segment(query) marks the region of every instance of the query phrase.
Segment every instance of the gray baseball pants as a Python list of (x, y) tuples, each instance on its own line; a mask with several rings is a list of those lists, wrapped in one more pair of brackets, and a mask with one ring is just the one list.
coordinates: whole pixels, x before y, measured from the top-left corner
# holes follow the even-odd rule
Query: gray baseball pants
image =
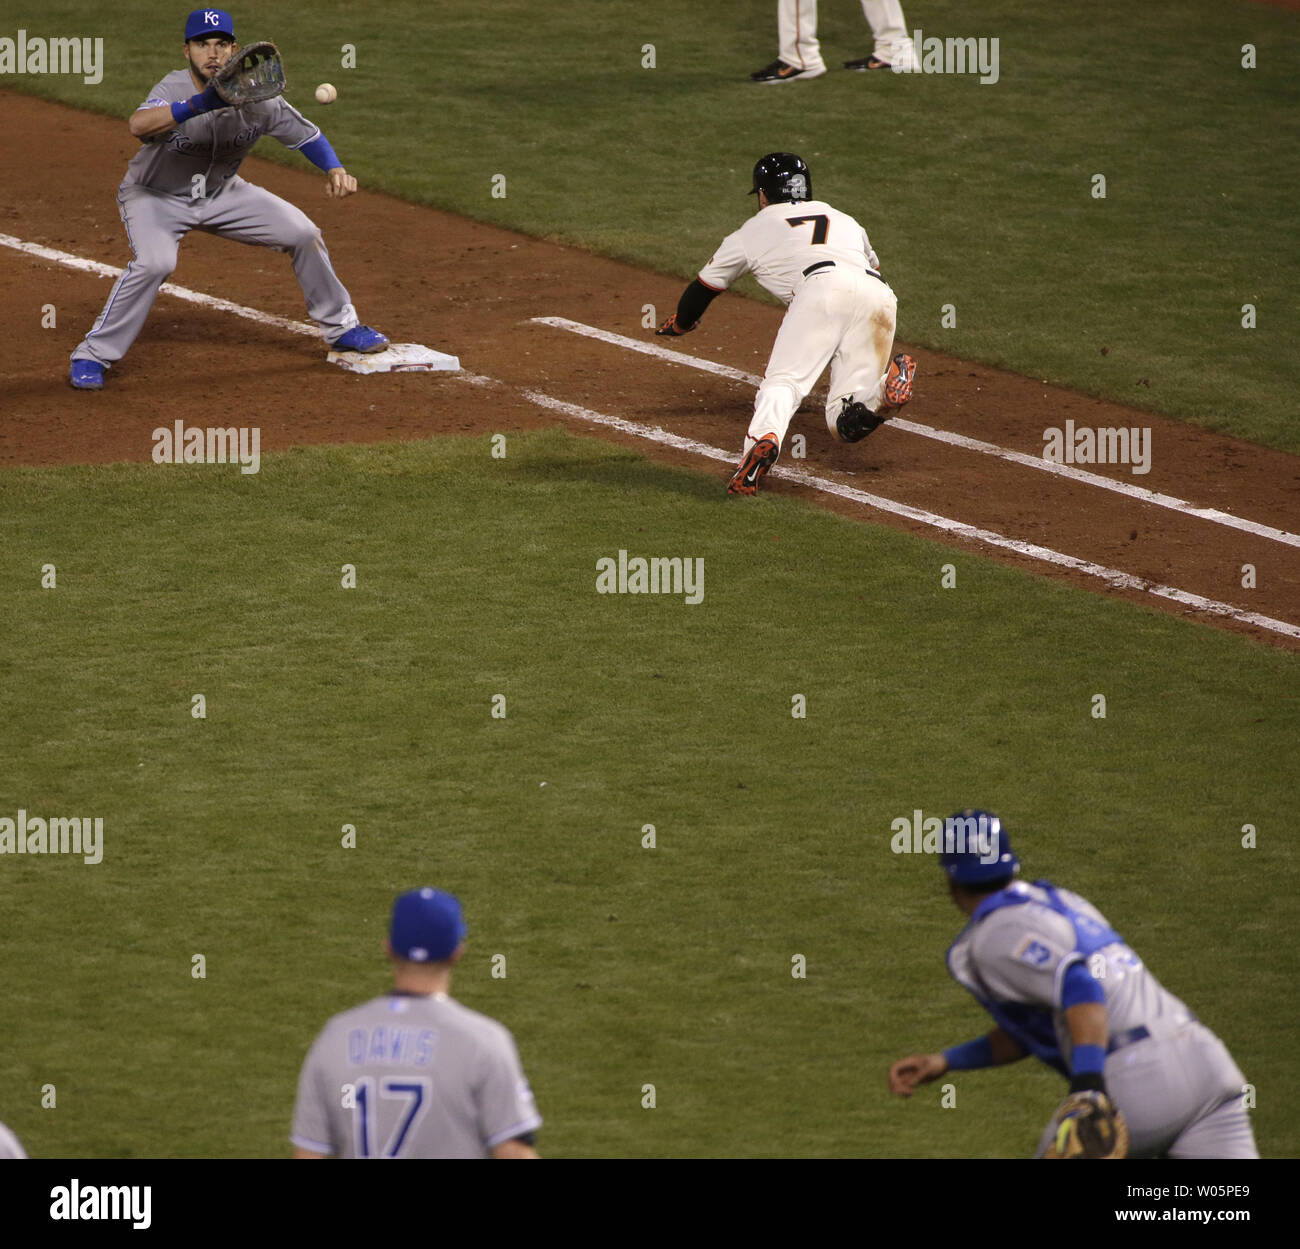
[[(1244, 1098), (1246, 1080), (1221, 1039), (1200, 1022), (1189, 1022), (1170, 1035), (1145, 1039), (1119, 1049), (1107, 1057), (1104, 1074), (1107, 1090), (1126, 1121), (1130, 1135), (1130, 1157), (1205, 1158), (1259, 1158)], [(1040, 1142), (1036, 1156), (1041, 1157), (1052, 1140), (1050, 1125)]]
[(142, 329), (159, 289), (175, 268), (180, 240), (191, 230), (202, 230), (241, 242), (291, 253), (294, 271), (303, 290), (308, 312), (330, 344), (359, 323), (348, 292), (335, 274), (321, 232), (301, 210), (273, 194), (236, 176), (213, 199), (189, 199), (160, 193), (130, 183), (119, 189), (118, 204), (134, 257), (115, 284), (102, 312), (89, 333), (73, 352), (72, 359), (91, 359), (109, 367), (124, 356)]

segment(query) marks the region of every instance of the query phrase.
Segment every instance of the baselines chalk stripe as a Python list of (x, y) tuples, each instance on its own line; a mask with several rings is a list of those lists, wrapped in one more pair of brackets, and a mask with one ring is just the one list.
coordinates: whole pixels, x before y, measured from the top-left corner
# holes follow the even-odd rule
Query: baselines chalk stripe
[[(1140, 577), (945, 517), (908, 504), (897, 502), (818, 476), (806, 470), (779, 466), (769, 470), (769, 477), (781, 478), (964, 537), (1096, 578), (1115, 588), (1149, 593), (1207, 613), (1260, 627), (1291, 638), (1300, 639), (1300, 627), (1173, 587), (1151, 583)], [(546, 409), (728, 464), (733, 462), (736, 454), (683, 436), (594, 411), (532, 390), (523, 392), (526, 398)]]
[[(949, 532), (1101, 579), (1111, 586), (1150, 593), (1208, 613), (1250, 624), (1293, 638), (1300, 638), (1300, 627), (1172, 587), (1153, 584), (1126, 573), (932, 513), (823, 478), (805, 470), (779, 466), (769, 471), (772, 475)], [(596, 412), (535, 391), (523, 391), (528, 400), (550, 410), (725, 463), (734, 461), (734, 453), (653, 427)], [(570, 329), (617, 345), (756, 385), (760, 379), (751, 374), (561, 318), (534, 318), (539, 323)], [(283, 318), (169, 283), (160, 288), (163, 292), (264, 324), (309, 336), (320, 333), (315, 325)], [(0, 233), (1, 245), (78, 270), (116, 278), (123, 270)], [(1033, 466), (1087, 479), (1095, 476), (1061, 465), (1052, 465), (1024, 456)], [(1143, 495), (1152, 493), (1098, 477), (1095, 484)], [(456, 376), (474, 385), (492, 385), (495, 380), (463, 371)], [(1194, 514), (1209, 513), (1212, 509), (1194, 509), (1188, 503), (1180, 508)], [(930, 432), (946, 441), (961, 437), (940, 431)], [(1242, 527), (1252, 524), (1219, 512), (1233, 522)], [(978, 443), (1008, 457), (1018, 454)], [(1300, 545), (1296, 535), (1285, 534), (1281, 539)]]
[[(1256, 522), (1213, 508), (1199, 507), (1186, 500), (1090, 472), (898, 417), (889, 421), (889, 427), (905, 432), (931, 438), (948, 444), (1122, 494), (1134, 499), (1300, 548), (1300, 535)], [(757, 386), (762, 378), (741, 370), (560, 317), (536, 317), (532, 321), (724, 377)]]
[[(229, 313), (266, 325), (305, 335), (319, 337), (320, 329), (312, 323), (287, 319), (168, 282), (162, 285), (160, 292), (191, 302)], [(114, 278), (118, 277), (124, 272), (121, 268), (97, 262), (0, 233), (0, 245), (77, 270)]]

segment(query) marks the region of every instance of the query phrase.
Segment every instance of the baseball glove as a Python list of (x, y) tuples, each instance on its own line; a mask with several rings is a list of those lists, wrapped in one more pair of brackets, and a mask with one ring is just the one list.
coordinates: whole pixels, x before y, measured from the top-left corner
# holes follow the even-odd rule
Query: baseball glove
[(225, 103), (235, 107), (267, 100), (280, 95), (287, 88), (283, 61), (278, 48), (272, 42), (258, 41), (239, 49), (211, 79), (211, 84)]
[(1093, 1090), (1070, 1093), (1061, 1104), (1053, 1119), (1053, 1139), (1043, 1156), (1050, 1159), (1065, 1158), (1093, 1158), (1102, 1159), (1123, 1158), (1127, 1156), (1129, 1141), (1128, 1129), (1123, 1117), (1106, 1093)]
[(676, 311), (664, 320), (654, 333), (658, 336), (681, 336), (695, 329), (699, 322), (688, 326), (683, 326), (676, 321)]

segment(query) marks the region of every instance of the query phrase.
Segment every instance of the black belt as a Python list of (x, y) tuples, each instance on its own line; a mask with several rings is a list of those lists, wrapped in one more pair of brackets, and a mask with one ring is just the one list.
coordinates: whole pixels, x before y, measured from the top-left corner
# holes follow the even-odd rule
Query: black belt
[[(824, 260), (813, 264), (803, 270), (802, 274), (806, 277), (819, 270), (828, 267), (834, 267), (837, 263), (832, 260)], [(883, 277), (877, 272), (867, 269), (865, 272), (883, 282)]]

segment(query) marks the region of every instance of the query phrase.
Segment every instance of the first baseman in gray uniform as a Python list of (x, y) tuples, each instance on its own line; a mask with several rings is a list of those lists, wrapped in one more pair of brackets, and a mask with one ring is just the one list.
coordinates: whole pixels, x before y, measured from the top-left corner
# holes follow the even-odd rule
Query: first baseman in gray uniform
[(331, 1018), (314, 1042), (301, 1069), (291, 1135), (295, 1157), (398, 1158), (536, 1158), (532, 1137), (541, 1122), (510, 1031), (501, 1024), (463, 1006), (448, 996), (452, 967), (462, 956), (466, 931), (459, 902), (448, 894), (426, 887), (400, 895), (394, 903), (387, 950), (395, 968), (392, 992)]
[[(912, 1055), (890, 1065), (889, 1089), (903, 1097), (947, 1072), (1000, 1065), (1033, 1054), (1071, 1080), (1071, 1091), (1093, 1089), (1108, 1093), (1129, 1126), (1131, 1156), (1186, 1158), (1258, 1158), (1244, 1097), (1247, 1082), (1222, 1041), (1158, 981), (1098, 910), (1082, 897), (1041, 880), (1030, 884), (1014, 880), (1021, 868), (998, 816), (982, 811), (965, 811), (948, 819), (941, 859), (952, 899), (970, 920), (947, 953), (950, 973), (988, 1011), (997, 1026), (988, 1034), (938, 1053)], [(1042, 1157), (1053, 1137), (1050, 1124), (1036, 1153)]]
[(225, 11), (201, 8), (188, 16), (183, 47), (187, 65), (158, 82), (130, 119), (130, 131), (143, 144), (130, 163), (118, 194), (119, 209), (134, 256), (115, 286), (93, 328), (71, 354), (70, 382), (78, 389), (101, 389), (104, 370), (121, 359), (139, 334), (161, 285), (175, 269), (180, 238), (196, 229), (290, 253), (311, 315), (334, 350), (379, 351), (388, 345), (387, 337), (359, 323), (348, 292), (335, 274), (320, 231), (300, 209), (237, 176), (242, 161), (263, 134), (308, 157), (328, 175), (327, 195), (346, 197), (358, 188), (319, 129), (280, 97), (236, 108), (225, 105), (210, 80), (235, 51), (233, 21)]

